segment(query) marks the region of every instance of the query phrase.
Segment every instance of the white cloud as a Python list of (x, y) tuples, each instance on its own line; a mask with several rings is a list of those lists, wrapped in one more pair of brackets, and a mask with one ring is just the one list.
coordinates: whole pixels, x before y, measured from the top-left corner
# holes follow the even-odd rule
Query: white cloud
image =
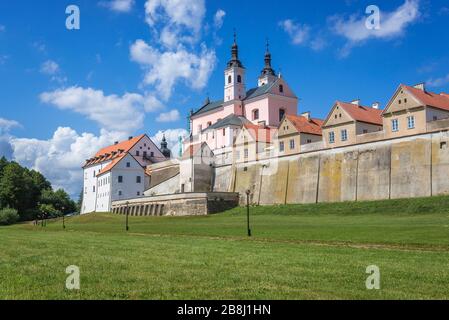
[(52, 60), (48, 60), (43, 63), (42, 64), (40, 69), (41, 73), (49, 75), (54, 75), (60, 72), (60, 68), (58, 64), (54, 61)]
[(449, 84), (449, 74), (446, 75), (446, 76), (439, 78), (433, 78), (426, 81), (426, 84), (431, 87), (441, 87), (446, 85)]
[(14, 128), (21, 127), (21, 126), (18, 122), (14, 120), (10, 120), (2, 118), (0, 118), (0, 135), (4, 134), (8, 132), (12, 129)]
[(130, 51), (132, 60), (140, 64), (145, 71), (144, 85), (154, 85), (164, 100), (168, 100), (171, 96), (173, 88), (179, 79), (183, 79), (189, 87), (199, 90), (205, 87), (214, 68), (216, 63), (216, 56), (214, 50), (209, 50), (203, 45), (200, 53), (196, 54), (189, 52), (185, 49), (181, 48), (175, 51), (168, 51), (162, 52), (157, 49), (152, 47), (142, 40), (138, 40), (131, 46)]
[(161, 113), (157, 118), (156, 121), (159, 122), (166, 123), (171, 122), (175, 122), (179, 120), (180, 120), (180, 114), (178, 110), (172, 110), (170, 111), (165, 113)]
[(72, 197), (77, 197), (82, 187), (82, 171), (81, 167), (87, 158), (89, 158), (101, 148), (111, 144), (115, 141), (126, 139), (126, 134), (101, 130), (100, 137), (89, 133), (78, 134), (75, 130), (65, 127), (59, 127), (50, 139), (44, 140), (11, 137), (9, 142), (13, 149), (12, 158), (20, 164), (36, 170), (45, 175), (51, 182), (54, 188), (64, 188)]
[(421, 16), (420, 9), (419, 0), (406, 0), (405, 3), (392, 12), (381, 12), (380, 29), (370, 29), (366, 27), (366, 22), (367, 16), (362, 17), (354, 15), (349, 18), (349, 20), (339, 16), (330, 17), (330, 22), (333, 24), (332, 28), (335, 33), (345, 38), (349, 41), (340, 53), (344, 56), (349, 54), (352, 47), (360, 44), (369, 39), (392, 39), (398, 37), (403, 36), (407, 27), (414, 22)]
[(110, 10), (120, 13), (126, 13), (131, 11), (136, 1), (132, 0), (111, 0), (109, 1), (101, 1), (99, 4), (104, 7), (108, 8)]
[(223, 26), (224, 17), (226, 16), (226, 12), (224, 10), (220, 9), (216, 12), (216, 13), (214, 17), (214, 26), (219, 29)]
[(279, 24), (283, 29), (290, 37), (293, 44), (297, 45), (305, 43), (308, 39), (310, 34), (310, 27), (307, 25), (301, 25), (297, 23), (290, 19), (286, 19), (288, 20), (281, 21)]
[[(146, 0), (145, 7), (146, 21), (155, 32), (158, 32), (157, 26), (161, 23), (165, 25), (164, 31), (165, 37), (161, 39), (166, 46), (170, 47), (173, 45), (173, 41), (164, 42), (165, 39), (177, 38), (176, 43), (194, 43), (198, 40), (206, 10), (205, 5), (205, 0), (191, 0), (187, 1), (183, 0)], [(167, 36), (169, 32), (171, 35)]]
[(177, 158), (179, 154), (179, 137), (181, 137), (183, 141), (188, 135), (188, 132), (184, 129), (179, 128), (177, 129), (171, 129), (163, 131), (160, 131), (152, 137), (150, 138), (159, 146), (162, 141), (163, 136), (165, 135), (168, 144), (168, 148), (172, 151), (172, 155)]

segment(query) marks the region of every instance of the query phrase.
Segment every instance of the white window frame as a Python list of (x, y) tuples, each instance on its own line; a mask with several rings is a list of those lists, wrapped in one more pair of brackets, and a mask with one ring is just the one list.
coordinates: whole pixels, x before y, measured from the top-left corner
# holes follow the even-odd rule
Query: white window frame
[(392, 128), (392, 132), (398, 132), (399, 130), (399, 120), (397, 119), (393, 119), (391, 120)]
[(348, 133), (347, 129), (343, 129), (342, 131), (341, 129), (341, 141), (345, 142), (348, 141)]
[(407, 123), (408, 129), (415, 129), (415, 116), (408, 116), (407, 119)]
[(335, 132), (331, 131), (330, 133), (329, 131), (329, 142), (330, 144), (334, 144), (335, 142)]

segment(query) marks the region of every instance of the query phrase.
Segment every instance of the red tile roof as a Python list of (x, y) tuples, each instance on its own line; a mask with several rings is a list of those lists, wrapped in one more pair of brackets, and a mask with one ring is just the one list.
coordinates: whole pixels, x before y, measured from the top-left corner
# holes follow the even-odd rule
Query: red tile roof
[(303, 116), (287, 115), (286, 117), (295, 127), (300, 133), (306, 133), (316, 135), (322, 135), (322, 130), (321, 128), (324, 122), (323, 120), (310, 118), (310, 120)]
[(116, 157), (104, 168), (96, 175), (99, 176), (110, 171), (111, 170), (129, 153), (122, 153)]
[(115, 145), (112, 145), (104, 148), (99, 151), (95, 156), (96, 157), (107, 154), (111, 154), (113, 151), (117, 152), (120, 150), (124, 150), (122, 151), (127, 152), (145, 136), (144, 134), (137, 137), (135, 137), (129, 140), (123, 141)]
[(335, 103), (348, 113), (351, 118), (357, 121), (378, 125), (383, 125), (382, 113), (383, 111), (378, 109), (357, 105), (351, 103), (347, 103), (338, 101)]
[(424, 105), (433, 107), (449, 111), (449, 95), (445, 93), (437, 94), (432, 92), (424, 91), (420, 89), (411, 86), (401, 85), (401, 87), (410, 93)]
[(278, 129), (268, 128), (263, 128), (257, 125), (255, 125), (251, 123), (246, 123), (242, 126), (245, 127), (250, 134), (256, 142), (262, 142), (271, 143), (273, 139), (273, 137), (276, 133)]

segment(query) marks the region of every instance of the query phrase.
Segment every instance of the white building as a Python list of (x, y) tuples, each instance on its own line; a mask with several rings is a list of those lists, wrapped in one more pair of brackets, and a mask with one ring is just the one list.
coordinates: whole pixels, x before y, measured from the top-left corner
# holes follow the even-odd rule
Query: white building
[(165, 138), (162, 144), (162, 149), (158, 148), (147, 135), (141, 135), (135, 138), (131, 137), (126, 141), (114, 143), (115, 144), (102, 149), (92, 158), (87, 160), (83, 168), (84, 172), (84, 193), (81, 214), (96, 212), (110, 212), (112, 201), (131, 199), (140, 197), (144, 195), (144, 191), (148, 188), (149, 182), (146, 175), (146, 166), (167, 160), (170, 156), (170, 153), (166, 146)]

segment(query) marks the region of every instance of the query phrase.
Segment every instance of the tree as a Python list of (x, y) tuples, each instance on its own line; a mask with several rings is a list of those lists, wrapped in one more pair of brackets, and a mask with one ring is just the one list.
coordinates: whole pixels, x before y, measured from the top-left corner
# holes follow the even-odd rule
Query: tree
[(33, 180), (34, 184), (41, 192), (44, 190), (52, 189), (51, 183), (40, 173), (34, 170), (32, 170), (29, 172), (31, 177)]
[(81, 189), (81, 192), (80, 192), (77, 204), (77, 212), (80, 213), (81, 213), (82, 205), (83, 203), (84, 191), (85, 190)]
[(71, 200), (69, 196), (64, 190), (60, 189), (55, 192), (49, 189), (41, 191), (42, 193), (40, 201), (42, 204), (46, 204), (50, 205), (57, 210), (65, 214), (72, 213), (76, 211), (76, 203), (72, 200)]

